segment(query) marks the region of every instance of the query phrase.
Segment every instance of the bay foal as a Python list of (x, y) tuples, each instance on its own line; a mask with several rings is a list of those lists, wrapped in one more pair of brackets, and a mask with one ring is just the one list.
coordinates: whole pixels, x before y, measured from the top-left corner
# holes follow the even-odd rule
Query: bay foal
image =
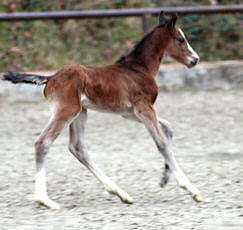
[(139, 42), (128, 55), (122, 57), (115, 63), (110, 65), (98, 67), (94, 66), (70, 65), (64, 67), (54, 75), (48, 77), (31, 74), (19, 74), (10, 72), (4, 75), (4, 80), (8, 80), (14, 83), (19, 83), (46, 84), (44, 91), (44, 95), (51, 105), (53, 110), (53, 115), (49, 124), (39, 137), (35, 145), (36, 162), (37, 172), (35, 180), (35, 200), (39, 203), (57, 210), (60, 206), (48, 197), (46, 185), (45, 158), (52, 144), (65, 127), (69, 126), (70, 136), (69, 150), (73, 155), (93, 173), (104, 186), (107, 191), (118, 196), (124, 203), (133, 203), (132, 198), (124, 191), (120, 188), (100, 170), (90, 158), (84, 144), (84, 131), (87, 118), (87, 109), (91, 109), (118, 114), (125, 118), (142, 122), (152, 137), (159, 151), (165, 159), (165, 169), (161, 184), (163, 185), (167, 183), (170, 171), (174, 174), (179, 186), (190, 192), (196, 201), (201, 201), (200, 192), (189, 181), (176, 162), (171, 147), (172, 132), (167, 121), (163, 120), (158, 120), (154, 107), (155, 102), (158, 94), (158, 87), (155, 80), (161, 61), (166, 53), (178, 61), (190, 68), (197, 64), (199, 57), (192, 49), (188, 43), (181, 29), (176, 26), (177, 15), (173, 15), (171, 19), (167, 20), (161, 11), (158, 25)]

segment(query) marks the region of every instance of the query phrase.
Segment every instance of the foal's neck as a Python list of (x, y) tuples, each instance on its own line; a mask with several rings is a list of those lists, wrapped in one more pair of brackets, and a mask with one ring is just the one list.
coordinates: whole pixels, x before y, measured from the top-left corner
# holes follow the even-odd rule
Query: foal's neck
[(119, 60), (117, 62), (122, 64), (131, 69), (141, 72), (154, 78), (156, 77), (162, 58), (163, 60), (164, 53), (169, 41), (169, 36), (164, 32), (163, 28), (155, 28), (154, 30), (149, 33), (150, 34), (145, 35), (141, 41), (137, 43), (133, 49), (127, 56), (123, 57)]

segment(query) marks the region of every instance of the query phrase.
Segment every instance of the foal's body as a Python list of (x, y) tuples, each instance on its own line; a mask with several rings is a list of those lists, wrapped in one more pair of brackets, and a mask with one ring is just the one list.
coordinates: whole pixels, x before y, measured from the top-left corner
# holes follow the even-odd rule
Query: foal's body
[(89, 157), (84, 145), (84, 130), (87, 118), (87, 110), (92, 109), (100, 111), (119, 114), (126, 118), (142, 122), (148, 130), (155, 142), (159, 150), (165, 159), (165, 169), (162, 181), (162, 185), (166, 184), (168, 180), (170, 171), (173, 173), (179, 185), (190, 192), (195, 200), (200, 201), (199, 191), (192, 185), (176, 163), (171, 148), (172, 132), (167, 122), (158, 120), (153, 106), (158, 94), (158, 89), (155, 79), (160, 64), (163, 57), (166, 52), (176, 59), (189, 67), (196, 65), (199, 58), (187, 42), (182, 31), (175, 26), (176, 20), (176, 15), (169, 22), (165, 19), (163, 13), (161, 13), (159, 23), (154, 30), (143, 38), (127, 56), (123, 57), (113, 64), (101, 67), (77, 65), (69, 65), (65, 67), (52, 76), (48, 77), (24, 74), (16, 74), (10, 73), (4, 76), (4, 79), (17, 83), (23, 82), (27, 83), (46, 84), (44, 91), (45, 96), (52, 106), (53, 110), (53, 116), (48, 126), (43, 132), (36, 143), (36, 160), (37, 172), (35, 184), (35, 200), (40, 203), (52, 208), (59, 208), (59, 205), (50, 199), (47, 194), (44, 159), (51, 145), (66, 126), (69, 126), (70, 134), (70, 139), (69, 148), (70, 152), (98, 178), (109, 192), (115, 194), (123, 201), (127, 203), (133, 203), (132, 198), (105, 175), (92, 161)]
[(55, 97), (66, 94), (64, 100), (68, 100), (68, 106), (72, 105), (76, 101), (75, 105), (81, 109), (80, 107), (92, 109), (124, 115), (132, 115), (133, 108), (138, 104), (145, 101), (149, 104), (154, 104), (155, 101), (158, 94), (158, 88), (154, 78), (149, 77), (144, 73), (139, 73), (134, 70), (126, 69), (121, 63), (115, 63), (115, 64), (102, 67), (98, 67), (77, 65), (72, 65), (66, 66), (61, 70), (55, 74), (52, 78), (48, 80), (45, 88), (44, 93), (48, 101), (55, 103)]

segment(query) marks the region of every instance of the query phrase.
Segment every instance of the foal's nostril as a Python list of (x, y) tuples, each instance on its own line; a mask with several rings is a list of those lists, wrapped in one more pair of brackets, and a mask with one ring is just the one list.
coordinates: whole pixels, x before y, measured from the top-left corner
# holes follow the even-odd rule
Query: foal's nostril
[(198, 62), (199, 60), (199, 58), (193, 58), (195, 59), (191, 61), (190, 64), (191, 67), (195, 66)]

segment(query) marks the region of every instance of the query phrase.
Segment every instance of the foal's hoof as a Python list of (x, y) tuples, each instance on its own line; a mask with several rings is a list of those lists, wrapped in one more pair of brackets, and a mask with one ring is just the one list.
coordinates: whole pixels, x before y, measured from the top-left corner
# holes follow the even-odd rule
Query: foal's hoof
[(54, 210), (59, 210), (61, 208), (59, 204), (55, 202), (48, 198), (46, 199), (35, 199), (35, 203), (36, 202), (40, 205), (46, 206), (46, 207), (51, 209)]
[(119, 197), (123, 203), (132, 204), (134, 202), (132, 198), (133, 197), (130, 197), (127, 193), (126, 197)]
[(160, 183), (159, 184), (161, 188), (165, 187), (168, 183), (169, 179), (169, 177), (162, 177)]
[(130, 195), (124, 191), (120, 192), (119, 191), (119, 195), (118, 193), (114, 194), (117, 195), (123, 203), (132, 204), (133, 202), (133, 201), (132, 197), (128, 196)]
[(132, 196), (131, 198), (128, 193), (123, 190), (119, 188), (111, 189), (110, 187), (106, 187), (106, 191), (111, 194), (114, 195), (118, 196), (123, 203), (132, 204), (133, 202)]
[(203, 200), (201, 195), (199, 194), (195, 194), (193, 197), (193, 199), (197, 202), (202, 202)]

